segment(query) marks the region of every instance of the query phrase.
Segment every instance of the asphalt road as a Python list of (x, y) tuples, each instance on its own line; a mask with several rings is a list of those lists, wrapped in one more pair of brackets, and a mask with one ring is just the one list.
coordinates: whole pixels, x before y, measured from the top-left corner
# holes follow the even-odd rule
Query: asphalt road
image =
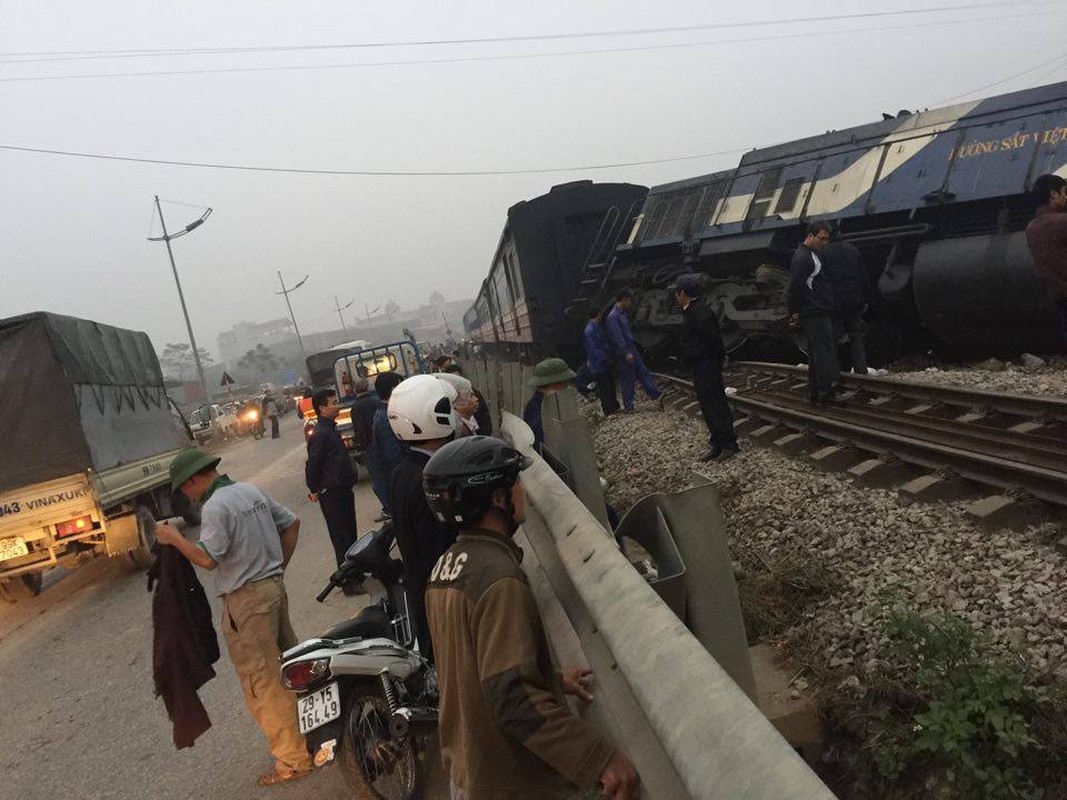
[[(214, 726), (190, 749), (176, 751), (163, 702), (153, 696), (151, 599), (144, 576), (123, 560), (97, 559), (72, 572), (53, 570), (40, 597), (0, 606), (0, 797), (22, 800), (141, 800), (145, 798), (224, 800), (263, 798), (339, 800), (350, 796), (335, 765), (304, 779), (266, 790), (255, 786), (256, 777), (273, 763), (265, 741), (246, 710), (237, 680), (220, 637), (223, 656), (216, 666), (217, 677), (199, 691)], [(313, 600), (335, 565), (320, 509), (306, 500), (303, 473), (305, 452), (298, 422), (292, 413), (283, 419), (280, 440), (241, 441), (223, 450), (221, 469), (237, 480), (254, 483), (301, 516), (302, 526), (298, 548), (286, 575), (292, 621), (299, 637), (310, 637), (354, 613), (366, 599), (333, 593), (323, 605)], [(365, 477), (355, 489), (359, 532), (368, 531), (380, 508)], [(431, 772), (426, 800), (444, 800), (449, 794), (431, 753), (425, 765)], [(211, 595), (212, 575), (201, 570), (200, 579)]]

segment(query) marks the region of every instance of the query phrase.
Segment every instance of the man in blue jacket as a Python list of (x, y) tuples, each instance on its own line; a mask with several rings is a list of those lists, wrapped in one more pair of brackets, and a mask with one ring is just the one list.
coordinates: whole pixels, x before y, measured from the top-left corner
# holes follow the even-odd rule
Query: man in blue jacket
[(639, 381), (650, 399), (656, 401), (660, 400), (662, 393), (647, 369), (637, 348), (630, 325), (628, 313), (633, 304), (633, 294), (628, 288), (617, 292), (615, 304), (607, 316), (606, 325), (608, 338), (614, 348), (616, 360), (616, 368), (621, 390), (624, 410), (628, 413), (633, 411), (635, 384)]
[(607, 416), (620, 410), (616, 390), (611, 349), (602, 327), (603, 310), (594, 308), (583, 333), (583, 341), (586, 357), (586, 368), (596, 383), (602, 411)]
[(836, 305), (831, 283), (819, 254), (831, 238), (830, 226), (824, 222), (814, 222), (808, 227), (805, 240), (797, 249), (792, 259), (788, 309), (792, 315), (798, 316), (807, 338), (809, 363), (808, 380), (810, 401), (815, 405), (839, 404), (834, 388), (839, 372), (835, 318)]
[(381, 373), (375, 378), (375, 393), (377, 397), (378, 406), (373, 417), (370, 446), (366, 452), (365, 458), (371, 477), (373, 490), (382, 505), (382, 512), (375, 521), (380, 522), (390, 519), (392, 514), (389, 499), (389, 482), (391, 473), (404, 454), (404, 447), (390, 426), (388, 419), (388, 403), (393, 391), (401, 382), (402, 378), (398, 373), (390, 371)]

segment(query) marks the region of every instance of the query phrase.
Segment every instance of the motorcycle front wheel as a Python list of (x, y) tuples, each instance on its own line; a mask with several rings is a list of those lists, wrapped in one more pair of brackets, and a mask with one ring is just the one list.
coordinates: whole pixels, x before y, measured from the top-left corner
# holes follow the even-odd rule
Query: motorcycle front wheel
[(416, 746), (411, 737), (399, 739), (392, 737), (389, 731), (389, 706), (379, 694), (366, 691), (354, 696), (346, 714), (344, 742), (340, 752), (339, 762), (348, 785), (361, 800), (415, 800), (421, 796), (421, 769)]

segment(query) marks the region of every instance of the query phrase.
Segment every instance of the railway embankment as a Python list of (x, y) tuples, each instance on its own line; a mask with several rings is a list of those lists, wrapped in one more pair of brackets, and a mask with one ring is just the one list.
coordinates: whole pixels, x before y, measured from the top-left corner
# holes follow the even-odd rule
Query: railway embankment
[[(637, 413), (603, 419), (589, 406), (601, 472), (610, 481), (609, 500), (621, 511), (646, 494), (683, 488), (698, 471), (719, 485), (750, 643), (770, 642), (792, 666), (796, 691), (813, 691), (832, 732), (824, 758), (829, 780), (841, 797), (896, 797), (923, 787), (947, 788), (950, 796), (1008, 796), (984, 793), (1001, 786), (1044, 787), (1060, 782), (1067, 753), (1067, 734), (1062, 723), (1067, 672), (1067, 561), (1053, 546), (1067, 531), (1062, 522), (1046, 522), (1019, 530), (991, 530), (976, 523), (963, 502), (904, 503), (896, 490), (863, 487), (845, 473), (823, 471), (810, 462), (743, 439), (741, 455), (722, 464), (704, 465), (695, 461), (707, 447), (703, 421), (676, 410), (661, 412), (639, 404)], [(983, 794), (965, 793), (985, 780)], [(931, 674), (956, 676), (936, 684)]]

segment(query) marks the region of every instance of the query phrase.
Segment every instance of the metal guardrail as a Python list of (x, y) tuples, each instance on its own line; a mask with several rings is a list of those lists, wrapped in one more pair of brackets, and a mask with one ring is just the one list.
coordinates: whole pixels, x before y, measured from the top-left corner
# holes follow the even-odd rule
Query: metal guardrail
[(503, 414), (501, 432), (535, 461), (522, 475), (531, 510), (519, 536), (532, 558), (523, 561), (546, 620), (549, 636), (561, 659), (585, 658), (597, 674), (599, 693), (589, 712), (639, 768), (647, 798), (714, 800), (830, 800), (834, 797), (721, 666), (630, 565), (604, 528), (547, 464), (531, 452), (532, 434), (519, 418)]

